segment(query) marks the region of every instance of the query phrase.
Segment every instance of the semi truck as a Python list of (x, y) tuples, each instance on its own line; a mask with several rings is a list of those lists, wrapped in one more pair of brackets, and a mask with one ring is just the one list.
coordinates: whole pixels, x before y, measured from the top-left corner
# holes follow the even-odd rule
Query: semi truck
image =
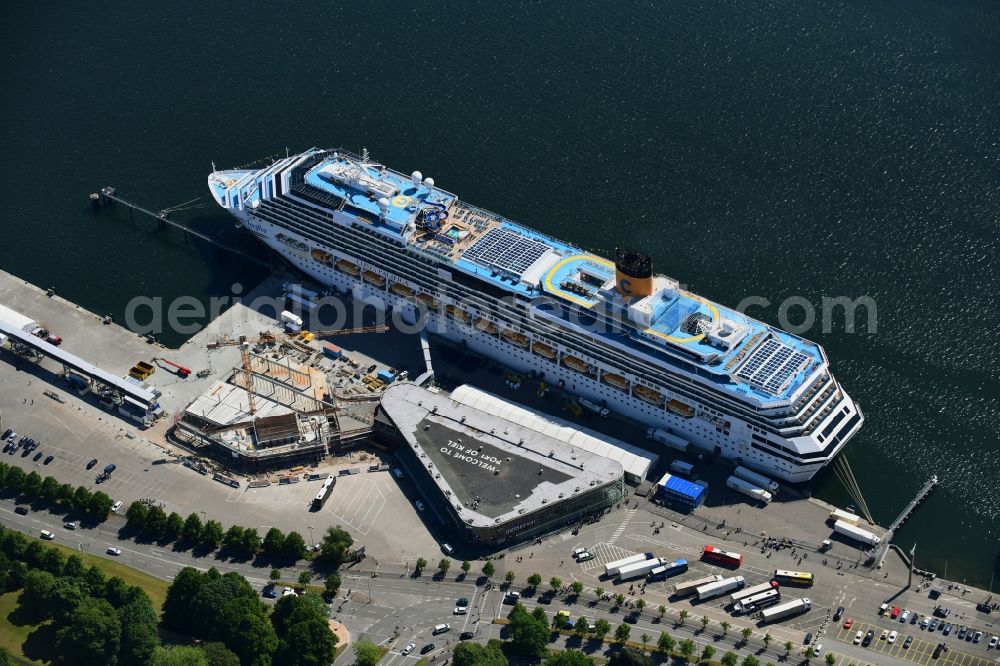
[(732, 591), (736, 589), (742, 589), (745, 585), (745, 579), (741, 576), (736, 576), (700, 586), (696, 590), (697, 597), (699, 601), (713, 598)]
[(621, 568), (632, 564), (644, 561), (653, 557), (652, 553), (641, 553), (611, 562), (605, 565), (605, 575), (609, 577), (614, 577), (618, 575)]
[(687, 476), (692, 476), (695, 467), (689, 463), (677, 460), (674, 460), (670, 466), (670, 471)]
[(793, 600), (764, 609), (761, 613), (762, 621), (768, 623), (803, 613), (809, 611), (811, 607), (810, 599), (806, 598)]
[(764, 489), (773, 494), (777, 493), (779, 489), (779, 484), (768, 477), (742, 466), (738, 466), (734, 471), (733, 475), (756, 486)]
[(292, 312), (285, 310), (280, 313), (280, 321), (286, 330), (297, 333), (302, 329), (303, 324), (303, 320)]
[(859, 516), (847, 511), (839, 509), (834, 509), (829, 515), (828, 520), (831, 524), (840, 521), (854, 525), (858, 525), (861, 520)]
[(609, 409), (599, 405), (589, 400), (582, 398), (577, 398), (578, 402), (584, 409), (593, 414), (603, 417), (608, 417), (610, 413)]
[(727, 487), (745, 495), (755, 500), (768, 504), (772, 501), (772, 494), (762, 488), (758, 487), (743, 479), (733, 476), (729, 476), (726, 481)]
[(723, 580), (723, 576), (716, 574), (689, 581), (675, 584), (673, 588), (673, 596), (678, 597), (684, 597), (695, 593), (698, 587)]
[(618, 571), (617, 582), (622, 582), (639, 578), (644, 578), (652, 571), (662, 566), (665, 561), (659, 558), (652, 558), (620, 567)]
[(656, 428), (649, 428), (645, 436), (650, 439), (682, 452), (686, 452), (690, 443), (688, 441), (665, 430)]
[(870, 546), (876, 546), (881, 543), (881, 538), (869, 531), (844, 521), (839, 520), (834, 523), (834, 531), (847, 537)]

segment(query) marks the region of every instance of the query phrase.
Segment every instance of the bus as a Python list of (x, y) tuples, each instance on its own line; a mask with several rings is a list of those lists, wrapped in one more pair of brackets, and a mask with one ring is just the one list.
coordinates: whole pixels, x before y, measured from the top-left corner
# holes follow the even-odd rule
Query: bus
[(814, 574), (807, 572), (802, 572), (782, 570), (775, 570), (773, 579), (783, 584), (790, 585), (795, 585), (807, 587), (813, 585), (814, 581)]
[(776, 581), (772, 580), (767, 582), (748, 587), (733, 593), (730, 597), (730, 603), (734, 604), (742, 600), (747, 597), (778, 588), (780, 584)]
[(704, 560), (720, 564), (726, 566), (737, 568), (741, 566), (743, 562), (743, 554), (735, 552), (728, 552), (714, 546), (709, 545), (704, 547), (702, 557)]
[(330, 474), (325, 481), (312, 502), (312, 510), (317, 511), (322, 509), (332, 490), (336, 482), (336, 477), (332, 474)]
[(760, 593), (746, 597), (734, 605), (734, 611), (739, 614), (747, 614), (778, 603), (781, 598), (779, 589), (771, 589)]
[(686, 560), (680, 559), (675, 561), (665, 562), (660, 566), (652, 570), (649, 575), (649, 580), (654, 581), (660, 580), (686, 572), (688, 568), (688, 564)]

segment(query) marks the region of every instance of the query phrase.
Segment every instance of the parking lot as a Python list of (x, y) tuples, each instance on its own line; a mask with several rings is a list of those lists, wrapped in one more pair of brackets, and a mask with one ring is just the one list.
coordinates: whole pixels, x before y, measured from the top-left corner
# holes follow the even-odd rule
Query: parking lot
[[(850, 629), (844, 629), (841, 623), (835, 634), (836, 640), (852, 643), (857, 631), (867, 632), (871, 630), (876, 633), (868, 649), (873, 652), (924, 665), (931, 663), (952, 666), (986, 666), (997, 662), (988, 658), (971, 654), (962, 650), (960, 645), (950, 642), (948, 651), (943, 653), (935, 660), (932, 655), (937, 644), (943, 640), (938, 633), (933, 634), (920, 629), (918, 625), (902, 624), (896, 627), (856, 621)], [(891, 644), (885, 639), (881, 638), (882, 631), (899, 631), (899, 637)], [(908, 648), (902, 647), (907, 636), (913, 636), (913, 641)], [(984, 647), (981, 642), (976, 648)]]

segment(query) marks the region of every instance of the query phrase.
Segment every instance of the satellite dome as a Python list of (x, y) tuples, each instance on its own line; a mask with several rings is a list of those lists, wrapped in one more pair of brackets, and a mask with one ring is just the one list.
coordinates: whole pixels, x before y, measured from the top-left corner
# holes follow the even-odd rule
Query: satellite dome
[(424, 183), (427, 188), (433, 188), (435, 184), (435, 182), (432, 177), (428, 177), (424, 179)]
[(411, 175), (412, 182), (414, 186), (419, 185), (422, 179), (422, 175), (420, 171), (414, 171)]

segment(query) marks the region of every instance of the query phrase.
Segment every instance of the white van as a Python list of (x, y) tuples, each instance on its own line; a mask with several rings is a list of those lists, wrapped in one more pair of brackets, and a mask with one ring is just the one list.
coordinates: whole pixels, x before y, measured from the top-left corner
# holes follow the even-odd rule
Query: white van
[(446, 632), (450, 630), (450, 624), (444, 623), (446, 624), (439, 624), (435, 626), (432, 633), (436, 635)]

